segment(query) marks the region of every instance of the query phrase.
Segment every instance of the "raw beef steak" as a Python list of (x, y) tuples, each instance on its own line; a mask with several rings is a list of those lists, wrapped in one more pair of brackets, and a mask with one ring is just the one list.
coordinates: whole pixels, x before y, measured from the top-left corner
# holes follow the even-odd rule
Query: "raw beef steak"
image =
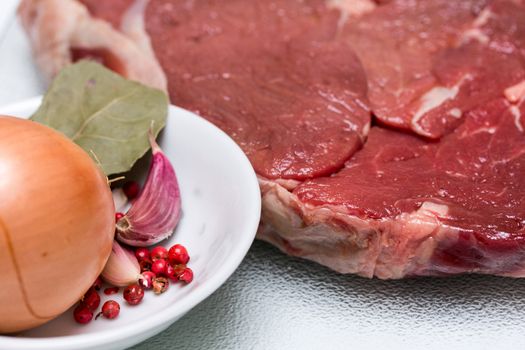
[[(378, 0), (232, 0), (227, 2), (216, 0), (119, 0), (110, 3), (92, 0), (24, 0), (19, 13), (31, 38), (39, 66), (50, 77), (59, 67), (81, 58), (96, 59), (127, 77), (167, 90), (173, 103), (194, 111), (228, 132), (245, 150), (259, 176), (263, 200), (262, 225), (258, 236), (276, 245), (289, 254), (311, 259), (341, 272), (382, 278), (474, 272), (519, 277), (525, 276), (525, 73), (525, 4), (518, 0)], [(43, 19), (53, 15), (61, 20), (51, 25)], [(376, 116), (377, 125), (370, 127), (371, 112)], [(122, 38), (119, 45), (104, 37)], [(68, 19), (75, 12), (76, 22)], [(62, 9), (69, 5), (69, 15)]]
[[(307, 181), (296, 188), (291, 194), (306, 212), (312, 209), (329, 208), (336, 213), (332, 235), (340, 235), (328, 256), (333, 257), (346, 253), (345, 248), (353, 250), (354, 262), (349, 264), (350, 259), (334, 259), (333, 264), (342, 272), (359, 271), (363, 274), (389, 278), (410, 275), (452, 274), (464, 271), (520, 276), (525, 270), (524, 234), (525, 190), (522, 179), (525, 172), (525, 138), (522, 133), (525, 122), (525, 102), (518, 108), (501, 98), (469, 112), (464, 123), (438, 143), (429, 143), (411, 135), (391, 132), (380, 128), (372, 128), (366, 146), (350, 160), (344, 169), (333, 176)], [(294, 230), (279, 230), (290, 245), (300, 250), (306, 234), (293, 234)], [(281, 215), (267, 210), (266, 215)], [(325, 222), (321, 213), (319, 222)], [(307, 253), (316, 251), (308, 248)]]
[[(290, 0), (249, 2), (245, 0), (213, 1), (183, 1), (159, 0), (149, 3), (146, 19), (146, 28), (152, 39), (152, 45), (168, 77), (168, 88), (172, 102), (204, 116), (232, 136), (247, 154), (258, 174), (270, 179), (302, 180), (313, 177), (329, 175), (343, 166), (345, 161), (361, 146), (369, 130), (370, 114), (366, 97), (367, 84), (363, 69), (349, 45), (331, 40), (336, 33), (337, 11), (327, 11), (323, 1), (315, 0), (302, 1)], [(165, 45), (172, 41), (177, 45)]]
[[(366, 70), (369, 86), (369, 97), (374, 114), (384, 124), (408, 130), (428, 138), (440, 138), (461, 124), (464, 113), (476, 106), (500, 97), (505, 89), (525, 79), (522, 48), (524, 38), (525, 14), (523, 6), (513, 1), (501, 0), (490, 1), (484, 0), (440, 0), (424, 1), (394, 0), (389, 3), (351, 23), (346, 27), (343, 36), (351, 42)], [(495, 69), (504, 65), (505, 69)]]

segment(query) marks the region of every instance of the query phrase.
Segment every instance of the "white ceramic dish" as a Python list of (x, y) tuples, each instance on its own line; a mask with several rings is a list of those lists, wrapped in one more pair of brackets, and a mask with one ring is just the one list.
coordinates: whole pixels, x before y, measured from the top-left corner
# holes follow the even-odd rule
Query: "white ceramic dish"
[[(173, 163), (179, 179), (183, 205), (183, 216), (173, 236), (162, 245), (169, 246), (176, 242), (186, 245), (191, 255), (190, 267), (194, 270), (195, 276), (194, 282), (186, 286), (175, 285), (159, 297), (148, 291), (142, 303), (135, 307), (126, 306), (121, 294), (110, 297), (122, 303), (120, 318), (112, 321), (101, 319), (84, 326), (75, 323), (70, 310), (58, 318), (41, 327), (12, 336), (0, 336), (0, 349), (54, 349), (120, 349), (136, 344), (162, 331), (221, 286), (239, 265), (252, 243), (258, 226), (260, 213), (260, 194), (256, 176), (248, 160), (238, 146), (224, 133), (203, 119), (185, 110), (171, 106), (167, 124), (160, 139), (160, 145)], [(0, 108), (0, 114), (28, 117), (38, 106), (41, 98), (34, 98), (20, 103)]]

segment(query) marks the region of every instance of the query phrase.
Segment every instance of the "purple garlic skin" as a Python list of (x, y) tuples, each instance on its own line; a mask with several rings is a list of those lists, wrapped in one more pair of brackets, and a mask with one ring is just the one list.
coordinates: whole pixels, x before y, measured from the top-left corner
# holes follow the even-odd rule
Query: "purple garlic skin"
[(151, 132), (149, 138), (152, 150), (152, 158), (147, 178), (143, 189), (137, 199), (133, 201), (130, 210), (116, 224), (116, 238), (121, 242), (134, 247), (143, 247), (150, 246), (167, 238), (172, 234), (181, 217), (181, 200), (179, 186), (175, 172), (169, 160), (157, 144)]

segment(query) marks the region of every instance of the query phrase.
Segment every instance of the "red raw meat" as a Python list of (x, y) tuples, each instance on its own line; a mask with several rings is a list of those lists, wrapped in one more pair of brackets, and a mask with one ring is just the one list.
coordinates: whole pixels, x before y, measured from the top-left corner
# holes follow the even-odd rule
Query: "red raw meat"
[[(448, 133), (461, 124), (463, 115), (474, 107), (502, 96), (502, 91), (525, 79), (525, 66), (523, 62), (523, 52), (525, 32), (525, 7), (511, 0), (436, 0), (428, 1), (392, 0), (387, 4), (351, 23), (346, 27), (344, 37), (349, 39), (365, 67), (369, 85), (369, 97), (373, 111), (380, 122), (393, 127), (409, 130), (424, 137), (437, 139)], [(495, 69), (504, 65), (505, 69)]]
[[(413, 136), (374, 127), (364, 148), (346, 164), (346, 168), (333, 176), (307, 181), (296, 188), (293, 193), (305, 208), (330, 208), (347, 221), (355, 220), (361, 222), (353, 228), (365, 236), (361, 239), (367, 243), (366, 252), (373, 255), (358, 263), (363, 273), (388, 278), (412, 275), (450, 274), (469, 271), (507, 275), (522, 275), (525, 271), (525, 222), (522, 217), (525, 212), (525, 190), (523, 179), (525, 172), (525, 138), (523, 134), (525, 123), (525, 102), (519, 109), (501, 98), (470, 112), (461, 126), (437, 143), (430, 143)], [(295, 237), (287, 237), (293, 247)], [(341, 265), (341, 272), (349, 272)]]
[[(24, 25), (28, 29), (40, 68), (49, 75), (73, 60), (72, 54), (108, 59), (124, 75), (161, 88), (167, 88), (172, 102), (200, 114), (230, 134), (248, 155), (259, 176), (263, 202), (262, 225), (258, 237), (273, 243), (287, 253), (319, 262), (341, 272), (381, 278), (401, 278), (406, 276), (480, 273), (525, 277), (525, 4), (519, 0), (270, 0), (178, 0), (139, 0), (100, 1), (82, 0), (88, 9), (71, 0), (23, 0), (20, 12)], [(54, 14), (62, 26), (38, 20), (42, 14)], [(67, 4), (78, 20), (69, 22), (63, 10)], [(67, 24), (71, 37), (60, 36)], [(377, 124), (370, 127), (371, 112), (375, 115)]]
[[(360, 63), (348, 45), (330, 41), (336, 33), (337, 11), (327, 11), (323, 1), (262, 1), (251, 3), (244, 0), (230, 1), (175, 1), (158, 0), (150, 3), (146, 18), (146, 28), (152, 39), (152, 45), (168, 78), (168, 88), (173, 103), (202, 115), (220, 127), (235, 139), (247, 154), (258, 173), (266, 178), (301, 180), (330, 174), (340, 169), (361, 145), (369, 130), (370, 116), (366, 95), (366, 79)], [(106, 6), (97, 1), (84, 1), (96, 16), (106, 12)], [(177, 45), (165, 45), (172, 41)]]

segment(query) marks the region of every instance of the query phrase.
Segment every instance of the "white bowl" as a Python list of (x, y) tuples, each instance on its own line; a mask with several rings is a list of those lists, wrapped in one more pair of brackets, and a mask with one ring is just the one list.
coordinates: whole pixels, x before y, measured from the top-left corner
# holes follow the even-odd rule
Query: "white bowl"
[[(115, 320), (99, 319), (87, 325), (75, 324), (71, 309), (58, 318), (38, 328), (11, 336), (0, 336), (0, 349), (54, 349), (116, 349), (128, 347), (144, 340), (162, 331), (219, 288), (236, 269), (246, 254), (255, 236), (260, 216), (260, 193), (255, 173), (243, 152), (226, 134), (205, 120), (192, 113), (170, 105), (168, 121), (160, 140), (160, 145), (173, 163), (179, 179), (183, 206), (183, 216), (173, 236), (162, 245), (169, 246), (177, 242), (186, 246), (191, 256), (190, 267), (194, 270), (195, 280), (187, 286), (172, 285), (167, 292), (159, 296), (147, 291), (142, 303), (136, 307), (126, 306), (121, 294), (110, 296), (122, 305), (120, 316)], [(35, 111), (40, 104), (41, 98), (36, 98), (1, 108), (0, 113), (26, 118)]]

